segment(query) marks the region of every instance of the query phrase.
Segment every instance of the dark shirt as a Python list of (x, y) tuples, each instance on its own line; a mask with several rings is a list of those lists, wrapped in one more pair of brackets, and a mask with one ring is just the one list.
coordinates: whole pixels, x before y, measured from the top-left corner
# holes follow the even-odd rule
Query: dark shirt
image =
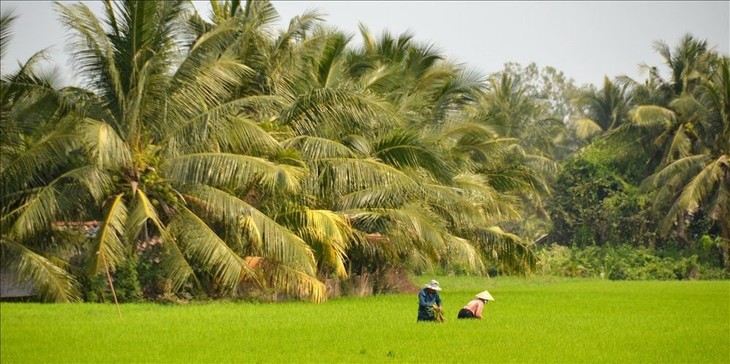
[(433, 310), (428, 308), (432, 308), (435, 304), (441, 308), (441, 300), (438, 292), (434, 291), (430, 292), (426, 287), (419, 292), (418, 299), (419, 303), (418, 314), (418, 321), (428, 320), (426, 321), (435, 320), (435, 316)]

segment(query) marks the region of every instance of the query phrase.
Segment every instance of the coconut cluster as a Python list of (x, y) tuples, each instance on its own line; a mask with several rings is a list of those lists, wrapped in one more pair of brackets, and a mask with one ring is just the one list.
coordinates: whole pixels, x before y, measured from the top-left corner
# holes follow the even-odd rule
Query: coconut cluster
[(170, 184), (169, 180), (167, 180), (158, 175), (156, 171), (152, 169), (147, 169), (140, 178), (140, 182), (144, 186), (144, 190), (151, 196), (150, 201), (155, 206), (159, 206), (162, 201), (170, 205), (174, 205), (179, 202), (179, 198), (177, 194)]

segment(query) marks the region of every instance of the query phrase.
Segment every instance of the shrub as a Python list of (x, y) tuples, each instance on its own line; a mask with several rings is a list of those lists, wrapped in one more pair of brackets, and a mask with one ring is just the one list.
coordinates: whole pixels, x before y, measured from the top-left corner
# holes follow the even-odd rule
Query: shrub
[[(112, 273), (112, 281), (114, 285), (114, 292), (119, 302), (133, 302), (142, 299), (142, 292), (137, 273), (138, 260), (136, 256), (132, 256), (121, 263), (116, 267), (116, 271)], [(114, 298), (108, 282), (108, 278), (104, 272), (88, 279), (82, 281), (82, 291), (86, 302), (113, 302)]]
[(693, 254), (686, 256), (679, 255), (667, 256), (664, 252), (642, 247), (636, 247), (626, 244), (615, 247), (611, 246), (568, 247), (554, 244), (540, 248), (537, 254), (539, 259), (538, 270), (542, 275), (573, 277), (598, 277), (613, 280), (647, 280), (722, 279), (730, 278), (729, 274), (723, 270), (721, 265), (717, 265), (701, 260), (699, 255)]

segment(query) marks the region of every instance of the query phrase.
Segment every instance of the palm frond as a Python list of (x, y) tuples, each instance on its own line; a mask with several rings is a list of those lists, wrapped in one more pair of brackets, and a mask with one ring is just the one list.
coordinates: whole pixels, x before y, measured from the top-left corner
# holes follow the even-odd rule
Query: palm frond
[(291, 106), (283, 111), (281, 118), (285, 125), (290, 125), (298, 134), (307, 135), (324, 136), (324, 132), (334, 129), (350, 129), (354, 132), (358, 130), (370, 130), (381, 125), (399, 125), (400, 121), (387, 102), (379, 99), (375, 96), (354, 90), (340, 88), (336, 89), (315, 89), (298, 97)]
[(76, 287), (78, 283), (70, 274), (47, 258), (27, 248), (22, 244), (5, 236), (0, 239), (0, 250), (2, 251), (3, 263), (9, 271), (14, 273), (17, 279), (22, 282), (27, 282), (32, 285), (34, 291), (42, 301), (51, 302), (76, 302), (82, 300)]
[(591, 119), (587, 118), (582, 118), (574, 121), (574, 126), (576, 136), (581, 140), (585, 141), (590, 140), (594, 136), (599, 134), (603, 132), (603, 128), (595, 121)]
[(349, 193), (340, 196), (335, 203), (335, 208), (343, 210), (348, 210), (372, 208), (394, 208), (400, 206), (422, 194), (420, 186), (414, 184), (405, 186), (400, 184), (378, 184)]
[[(727, 171), (730, 159), (727, 155), (722, 155), (718, 159), (706, 164), (702, 170), (697, 173), (691, 173), (692, 177), (687, 184), (682, 186), (681, 192), (660, 224), (660, 231), (665, 233), (669, 231), (674, 221), (679, 217), (686, 212), (694, 212), (699, 208), (701, 204), (708, 202), (708, 197), (717, 189), (724, 190), (727, 194), (728, 186)], [(706, 155), (701, 157), (700, 161), (707, 161)], [(712, 210), (712, 206), (708, 206), (708, 210)]]
[(122, 77), (115, 59), (115, 47), (106, 35), (106, 29), (87, 6), (82, 4), (66, 5), (57, 3), (62, 23), (73, 32), (73, 40), (69, 46), (72, 51), (71, 58), (77, 73), (83, 77), (89, 77), (95, 75), (93, 79), (84, 79), (103, 99), (105, 104), (112, 110), (117, 110), (113, 114), (120, 115), (119, 111), (125, 108), (123, 95), (125, 94)]
[(29, 186), (41, 184), (46, 180), (48, 171), (52, 171), (68, 163), (67, 156), (79, 146), (77, 136), (73, 129), (73, 123), (59, 124), (58, 129), (44, 136), (25, 150), (8, 155), (0, 169), (0, 179), (4, 191), (8, 192), (17, 189), (21, 186)]
[[(222, 51), (236, 41), (241, 29), (241, 19), (228, 19), (214, 26), (207, 24), (203, 27), (206, 31), (200, 34), (190, 48), (191, 56), (186, 62), (191, 62), (195, 60), (195, 54), (204, 55), (210, 53), (210, 50)], [(201, 23), (204, 20), (200, 19)]]
[(485, 270), (485, 266), (478, 248), (471, 243), (466, 239), (451, 235), (446, 237), (445, 242), (446, 255), (450, 264), (461, 264), (472, 272), (476, 273), (480, 273)]
[(439, 253), (444, 246), (445, 222), (422, 205), (408, 205), (401, 208), (384, 210), (382, 211), (395, 223), (389, 234), (395, 234), (404, 235), (421, 251), (438, 259)]
[(277, 109), (282, 106), (283, 99), (278, 96), (260, 95), (262, 96), (248, 96), (234, 99), (212, 107), (208, 106), (199, 109), (195, 115), (185, 120), (177, 120), (172, 123), (174, 128), (164, 128), (160, 144), (168, 147), (172, 152), (187, 153), (199, 151), (211, 145), (220, 144), (222, 148), (230, 147), (233, 151), (257, 151), (261, 149), (265, 152), (278, 149), (277, 143), (271, 135), (266, 133), (260, 124), (243, 115), (265, 119), (278, 112)]
[(537, 260), (534, 253), (522, 240), (519, 236), (506, 232), (497, 226), (490, 226), (477, 229), (471, 232), (478, 243), (481, 250), (486, 254), (487, 258), (493, 261), (501, 270), (511, 273), (523, 273), (530, 272), (534, 267)]
[(413, 190), (418, 186), (416, 181), (402, 171), (371, 158), (325, 158), (319, 160), (320, 164), (318, 176), (319, 189), (322, 194), (340, 196), (356, 191), (376, 186), (391, 185), (402, 190)]
[(127, 209), (124, 203), (122, 194), (118, 194), (111, 202), (106, 212), (106, 216), (96, 237), (89, 265), (89, 275), (93, 277), (101, 272), (105, 267), (112, 271), (115, 269), (116, 265), (123, 261), (126, 257), (123, 243), (121, 239), (124, 235), (125, 231), (124, 227), (127, 219)]
[[(302, 239), (248, 203), (224, 191), (203, 185), (198, 185), (189, 187), (187, 199), (200, 205), (204, 211), (214, 219), (225, 223), (230, 230), (249, 233), (257, 233), (261, 235), (249, 238), (262, 244), (259, 254), (269, 260), (293, 267), (309, 274), (314, 274), (316, 265), (311, 250)], [(247, 224), (254, 223), (256, 229), (252, 229)], [(243, 226), (242, 222), (247, 222)]]
[(295, 193), (300, 187), (299, 182), (303, 172), (301, 168), (285, 165), (277, 165), (261, 158), (229, 153), (198, 153), (179, 156), (167, 159), (163, 168), (169, 178), (177, 183), (184, 184), (199, 183), (214, 186), (243, 186), (254, 183), (260, 184), (269, 191), (281, 190)]
[(337, 87), (339, 83), (343, 81), (345, 70), (341, 66), (343, 62), (343, 55), (349, 42), (352, 37), (341, 32), (337, 31), (329, 31), (326, 38), (322, 51), (317, 59), (317, 67), (315, 71), (315, 77), (318, 83), (321, 88), (330, 88)]
[(449, 180), (449, 169), (444, 162), (444, 158), (436, 154), (434, 147), (423, 142), (422, 138), (416, 133), (404, 131), (392, 132), (376, 141), (373, 145), (372, 150), (373, 155), (385, 163), (400, 169), (408, 167), (426, 169), (434, 176), (442, 180)]
[(78, 130), (86, 151), (90, 158), (99, 168), (112, 169), (117, 169), (130, 164), (132, 158), (128, 145), (117, 133), (111, 125), (100, 121), (86, 118), (81, 124)]
[(273, 46), (272, 61), (276, 61), (278, 57), (283, 56), (284, 52), (289, 51), (294, 43), (302, 39), (306, 38), (307, 34), (311, 32), (323, 19), (322, 14), (321, 14), (315, 10), (308, 10), (302, 14), (294, 17), (290, 21), (287, 29), (280, 34)]
[(499, 221), (513, 219), (519, 219), (521, 215), (515, 203), (514, 198), (499, 192), (491, 185), (488, 177), (482, 174), (468, 173), (462, 173), (454, 178), (454, 185), (462, 193), (464, 198), (481, 207), (481, 213), (485, 219)]
[(504, 161), (504, 158), (512, 153), (512, 147), (518, 143), (520, 139), (514, 138), (486, 138), (476, 135), (466, 135), (459, 139), (457, 144), (454, 147), (456, 152), (467, 154), (472, 160), (484, 167), (497, 165)]
[(666, 128), (676, 123), (677, 115), (671, 110), (660, 106), (650, 105), (641, 105), (633, 109), (630, 113), (631, 120), (635, 123), (639, 125), (651, 126), (654, 125), (661, 125)]
[(58, 177), (58, 182), (53, 182), (53, 184), (58, 184), (62, 181), (67, 183), (62, 184), (64, 188), (72, 188), (78, 185), (84, 189), (73, 194), (61, 196), (66, 200), (73, 200), (72, 205), (76, 205), (82, 200), (87, 193), (95, 202), (100, 202), (111, 193), (114, 186), (109, 176), (108, 171), (102, 169), (94, 165), (86, 165), (76, 168), (70, 169)]
[(313, 246), (317, 254), (318, 261), (321, 265), (333, 268), (338, 277), (347, 277), (347, 271), (345, 267), (345, 263), (347, 259), (347, 252), (352, 234), (352, 230), (345, 218), (332, 211), (326, 210), (316, 210), (306, 209), (304, 216), (304, 223), (303, 230), (308, 239), (314, 243)]
[(4, 12), (0, 16), (0, 57), (4, 58), (9, 42), (12, 37), (12, 32), (11, 28), (12, 24), (17, 18), (12, 12)]
[(232, 290), (243, 278), (251, 276), (253, 272), (243, 258), (238, 255), (195, 213), (184, 206), (180, 206), (177, 216), (169, 225), (169, 232), (176, 237), (183, 254), (193, 261), (199, 262), (201, 266), (211, 270), (211, 274), (220, 281), (223, 286)]
[(247, 118), (241, 117), (230, 117), (225, 122), (219, 123), (216, 133), (216, 139), (223, 148), (223, 150), (252, 155), (264, 155), (270, 153), (281, 151), (282, 149), (279, 143), (270, 133), (265, 130), (257, 123)]
[(644, 186), (654, 188), (662, 186), (674, 186), (675, 184), (669, 182), (673, 180), (688, 181), (693, 176), (694, 176), (706, 166), (706, 162), (710, 159), (708, 155), (701, 154), (699, 155), (693, 155), (679, 159), (671, 163), (644, 181)]
[(676, 130), (671, 141), (671, 142), (665, 152), (665, 157), (663, 162), (667, 164), (679, 159), (687, 157), (692, 155), (692, 141), (690, 137), (685, 133), (685, 129), (681, 127)]
[(449, 225), (457, 229), (461, 229), (467, 226), (486, 223), (487, 215), (483, 213), (490, 210), (484, 208), (480, 201), (486, 199), (482, 196), (475, 196), (471, 199), (468, 193), (458, 188), (436, 184), (426, 184), (424, 187), (424, 193), (420, 200), (426, 203), (432, 209), (449, 223)]
[(200, 56), (201, 60), (191, 61), (186, 61), (194, 58), (190, 55), (183, 64), (178, 68), (176, 73), (170, 81), (170, 87), (164, 91), (167, 98), (166, 110), (169, 115), (169, 124), (164, 126), (171, 131), (188, 123), (189, 119), (201, 115), (200, 111), (223, 104), (232, 98), (235, 90), (241, 80), (250, 76), (254, 73), (249, 67), (241, 63), (235, 56), (226, 54), (218, 55), (214, 53)]
[(275, 287), (286, 291), (300, 298), (307, 298), (316, 303), (322, 302), (326, 300), (326, 286), (311, 274), (298, 268), (265, 259), (265, 264), (261, 267), (265, 270), (265, 274), (268, 278), (269, 283)]
[(336, 141), (326, 138), (303, 135), (287, 139), (282, 144), (283, 147), (288, 148), (293, 148), (301, 152), (305, 159), (312, 161), (316, 161), (327, 158), (351, 158), (355, 156), (352, 150), (346, 146)]
[(8, 233), (12, 237), (22, 240), (35, 235), (42, 231), (49, 230), (52, 223), (61, 212), (59, 208), (58, 193), (55, 186), (53, 184), (42, 187), (30, 194), (22, 204), (14, 210), (2, 215), (2, 226), (8, 228)]
[(187, 261), (176, 240), (169, 230), (162, 222), (155, 208), (151, 203), (145, 193), (140, 188), (136, 192), (136, 199), (128, 216), (126, 227), (128, 239), (135, 242), (140, 236), (148, 221), (156, 228), (156, 233), (162, 237), (163, 247), (167, 253), (163, 262), (163, 267), (166, 271), (174, 289), (179, 289), (193, 274), (193, 270)]

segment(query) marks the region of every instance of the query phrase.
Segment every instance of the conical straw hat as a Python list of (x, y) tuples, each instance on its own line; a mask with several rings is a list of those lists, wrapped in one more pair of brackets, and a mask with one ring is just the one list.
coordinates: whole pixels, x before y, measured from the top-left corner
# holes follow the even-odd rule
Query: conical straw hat
[(486, 290), (482, 292), (481, 292), (475, 296), (478, 298), (489, 301), (495, 301), (495, 300), (490, 293)]

